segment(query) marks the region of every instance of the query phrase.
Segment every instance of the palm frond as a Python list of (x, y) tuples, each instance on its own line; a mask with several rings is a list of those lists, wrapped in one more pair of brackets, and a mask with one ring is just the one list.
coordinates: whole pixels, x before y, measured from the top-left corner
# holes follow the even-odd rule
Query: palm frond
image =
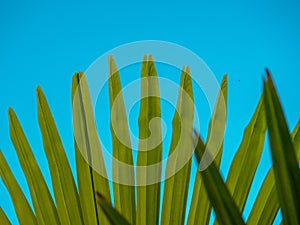
[[(111, 116), (110, 121), (112, 140), (113, 165), (112, 169), (114, 178), (113, 187), (114, 196), (110, 196), (110, 192), (107, 172), (94, 117), (87, 81), (83, 73), (75, 73), (72, 80), (72, 105), (77, 182), (74, 178), (61, 140), (48, 104), (40, 87), (37, 88), (38, 118), (44, 149), (48, 162), (55, 200), (51, 195), (43, 176), (15, 112), (9, 108), (9, 119), (10, 135), (27, 182), (33, 207), (28, 202), (9, 166), (1, 150), (0, 153), (0, 176), (10, 195), (20, 225), (63, 225), (68, 224), (103, 225), (116, 224), (158, 225), (181, 225), (185, 224), (187, 199), (191, 172), (196, 173), (191, 204), (187, 219), (187, 225), (208, 225), (213, 208), (216, 214), (215, 224), (245, 224), (242, 215), (262, 153), (267, 129), (268, 129), (273, 165), (265, 178), (246, 224), (256, 224), (271, 225), (280, 209), (283, 217), (282, 224), (300, 224), (300, 172), (298, 163), (300, 162), (300, 120), (290, 135), (279, 99), (269, 72), (264, 82), (264, 92), (251, 119), (244, 132), (243, 138), (231, 164), (228, 176), (225, 183), (219, 170), (223, 149), (223, 140), (226, 123), (227, 95), (227, 74), (223, 78), (215, 107), (210, 120), (206, 142), (204, 142), (196, 132), (193, 136), (194, 99), (191, 75), (188, 67), (182, 69), (177, 105), (172, 124), (172, 136), (165, 174), (166, 178), (163, 195), (161, 195), (162, 151), (161, 111), (158, 78), (152, 55), (143, 57), (141, 72), (141, 93), (140, 112), (138, 120), (140, 139), (136, 166), (134, 162), (127, 119), (119, 73), (113, 57), (109, 56), (109, 92)], [(194, 151), (199, 167), (197, 172), (191, 169), (191, 157)], [(0, 224), (9, 225), (10, 221), (0, 207)], [(162, 197), (162, 210), (159, 203)], [(216, 140), (221, 141), (219, 146)]]

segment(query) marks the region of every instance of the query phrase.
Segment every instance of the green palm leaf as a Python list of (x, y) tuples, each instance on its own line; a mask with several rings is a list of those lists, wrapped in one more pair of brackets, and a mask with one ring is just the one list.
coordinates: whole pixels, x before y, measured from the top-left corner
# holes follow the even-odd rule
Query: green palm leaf
[[(201, 176), (200, 173), (196, 173), (196, 176), (193, 189), (193, 193), (190, 207), (188, 217), (187, 225), (202, 224), (208, 224), (209, 222), (211, 207), (208, 196), (207, 196), (205, 188), (202, 184), (201, 180)], [(196, 147), (201, 149), (201, 153), (205, 151), (205, 145), (201, 138), (199, 138), (197, 143), (198, 147)], [(200, 162), (201, 158), (197, 158), (197, 161)], [(196, 153), (195, 156), (197, 157)]]
[[(139, 126), (139, 135), (140, 139), (139, 144), (139, 150), (137, 158), (137, 166), (136, 179), (138, 184), (137, 191), (137, 215), (136, 225), (144, 225), (148, 224), (153, 225), (158, 224), (159, 214), (160, 192), (160, 182), (148, 185), (138, 185), (141, 184), (153, 183), (152, 178), (160, 178), (161, 174), (161, 167), (157, 167), (154, 171), (149, 171), (146, 169), (138, 169), (161, 162), (162, 156), (162, 139), (160, 117), (161, 117), (159, 91), (158, 82), (155, 66), (151, 55), (148, 59), (145, 55), (142, 63), (141, 76), (142, 77), (141, 84), (141, 93), (140, 112), (138, 120)], [(153, 149), (151, 145), (154, 145), (157, 144)]]
[[(202, 183), (200, 173), (197, 172), (194, 185), (193, 193), (188, 220), (188, 225), (199, 224), (207, 224), (209, 223), (212, 207), (204, 186)], [(228, 81), (228, 77), (229, 76), (225, 75), (222, 80), (220, 87), (220, 91), (215, 105), (214, 111), (210, 120), (209, 125), (207, 139), (206, 144), (199, 142), (203, 140), (199, 139), (197, 146), (203, 151), (204, 151), (209, 140), (211, 135), (213, 126), (218, 127), (217, 123), (223, 124), (222, 120), (218, 121), (219, 114), (223, 113), (223, 102), (227, 103)], [(219, 152), (216, 157), (214, 161), (217, 168), (219, 168), (221, 160), (223, 145), (219, 148)], [(218, 126), (221, 127), (221, 132), (225, 130), (222, 124)], [(196, 160), (201, 161), (201, 157)]]
[[(20, 224), (37, 225), (37, 222), (34, 214), (31, 208), (26, 199), (26, 198), (21, 189), (15, 178), (6, 161), (1, 150), (0, 151), (0, 175), (11, 197), (17, 217)], [(5, 221), (5, 216), (0, 216), (4, 218), (0, 221)], [(3, 215), (4, 213), (2, 212), (2, 208), (1, 211)]]
[(6, 225), (11, 225), (11, 224), (5, 213), (3, 211), (1, 207), (0, 210), (0, 218), (1, 224)]
[[(255, 202), (248, 219), (247, 224), (252, 225), (258, 224), (267, 225), (272, 225), (275, 218), (280, 207), (277, 196), (275, 183), (274, 170), (272, 167), (268, 172), (257, 196)], [(291, 135), (296, 152), (297, 156), (297, 161), (300, 162), (300, 120)]]
[(288, 128), (272, 79), (268, 71), (267, 72), (267, 77), (264, 83), (264, 92), (267, 122), (268, 124), (269, 136), (274, 172), (276, 188), (279, 202), (282, 210), (283, 222), (287, 224), (300, 224), (300, 173), (296, 156), (293, 144), (291, 140)]
[(236, 203), (241, 213), (243, 211), (250, 189), (257, 167), (260, 160), (263, 148), (267, 125), (266, 126), (265, 114), (263, 104), (263, 98), (261, 98), (256, 110), (249, 124), (246, 128), (244, 132), (244, 136), (241, 144), (231, 164), (228, 176), (226, 182), (226, 184)]
[(111, 203), (105, 200), (104, 196), (102, 196), (98, 191), (97, 194), (97, 202), (100, 206), (110, 223), (112, 225), (130, 225), (130, 223), (111, 205)]
[(299, 120), (292, 133), (291, 132), (291, 137), (293, 141), (295, 152), (296, 150), (297, 160), (299, 163), (300, 159), (300, 120)]
[[(29, 225), (54, 225), (67, 224), (107, 225), (111, 224), (136, 225), (179, 225), (184, 224), (191, 169), (191, 156), (194, 149), (199, 168), (196, 175), (187, 225), (209, 224), (212, 207), (216, 214), (215, 224), (244, 224), (242, 214), (262, 152), (267, 128), (268, 127), (273, 165), (265, 178), (246, 224), (271, 225), (281, 208), (284, 224), (300, 224), (300, 172), (298, 163), (300, 162), (300, 120), (291, 135), (290, 133), (272, 80), (268, 71), (264, 86), (264, 92), (254, 114), (244, 132), (242, 141), (233, 159), (226, 182), (224, 182), (219, 170), (224, 143), (217, 140), (223, 140), (226, 121), (227, 95), (227, 75), (224, 76), (214, 110), (210, 120), (208, 134), (205, 144), (197, 133), (192, 134), (194, 111), (192, 84), (189, 68), (183, 68), (181, 78), (176, 109), (172, 123), (172, 136), (166, 168), (164, 194), (162, 207), (160, 211), (160, 189), (162, 150), (161, 114), (158, 79), (152, 55), (144, 57), (141, 70), (141, 99), (139, 119), (139, 149), (135, 176), (128, 124), (120, 79), (116, 64), (112, 56), (109, 57), (109, 77), (108, 81), (111, 115), (110, 120), (112, 140), (114, 188), (114, 207), (111, 200), (106, 169), (99, 140), (87, 83), (83, 73), (75, 73), (72, 82), (72, 96), (74, 137), (78, 190), (56, 126), (46, 99), (40, 87), (37, 88), (38, 110), (38, 119), (51, 176), (55, 202), (52, 198), (43, 176), (20, 124), (13, 110), (9, 109), (10, 136), (15, 148), (28, 185), (34, 209), (29, 204), (3, 155), (0, 150), (0, 176), (10, 195), (20, 224)], [(0, 223), (6, 225), (11, 223), (0, 206)], [(161, 212), (161, 221), (158, 220)]]
[(18, 156), (19, 160), (27, 181), (35, 211), (38, 224), (60, 224), (57, 212), (55, 206), (46, 183), (35, 159), (29, 144), (27, 140), (19, 122), (13, 110), (9, 108), (9, 115), (10, 135)]
[(108, 225), (109, 223), (105, 215), (99, 206), (97, 206), (95, 193), (97, 191), (107, 199), (107, 201), (110, 200), (110, 193), (107, 178), (101, 176), (98, 172), (106, 173), (104, 162), (102, 155), (99, 141), (89, 94), (87, 83), (83, 73), (78, 73), (73, 76), (72, 85), (73, 122), (75, 138), (75, 148), (76, 164), (78, 183), (81, 204), (85, 223), (90, 224), (100, 224)]
[[(170, 148), (168, 161), (166, 169), (166, 177), (172, 176), (165, 181), (161, 224), (167, 224), (177, 225), (184, 224), (186, 205), (191, 166), (191, 157), (193, 149), (193, 145), (191, 137), (192, 135), (194, 111), (194, 104), (193, 100), (192, 83), (189, 68), (183, 69), (181, 76), (180, 86), (176, 110), (172, 123), (172, 138)], [(172, 159), (173, 155), (175, 155), (175, 160)], [(182, 168), (178, 170), (181, 166)]]
[[(204, 185), (208, 196), (216, 214), (217, 219), (219, 224), (226, 225), (241, 225), (245, 224), (243, 220), (240, 212), (222, 178), (214, 162), (213, 162), (204, 170), (199, 170)], [(196, 156), (197, 154), (197, 159), (201, 158), (204, 153), (202, 148), (197, 145), (195, 151)], [(197, 143), (200, 137), (196, 134), (196, 141)]]
[[(118, 181), (113, 183), (114, 191), (114, 206), (130, 223), (135, 224), (135, 201), (134, 178), (134, 174), (132, 153), (131, 148), (129, 148), (130, 143), (130, 139), (127, 120), (123, 98), (121, 90), (121, 87), (119, 75), (115, 61), (111, 55), (109, 58), (109, 89), (111, 116), (111, 128), (112, 140), (113, 156), (117, 161), (113, 161), (113, 177)], [(129, 166), (123, 167), (119, 166), (119, 161), (124, 163)], [(126, 185), (122, 184), (122, 179), (126, 182), (130, 181), (130, 185)], [(119, 140), (119, 137), (115, 134), (117, 128), (118, 135), (121, 135), (122, 140)]]
[(54, 192), (55, 197), (57, 206), (58, 213), (62, 224), (71, 224), (69, 225), (82, 224), (83, 222), (82, 217), (82, 213), (80, 205), (79, 198), (72, 173), (60, 138), (53, 118), (48, 105), (45, 97), (40, 87), (37, 88), (38, 110), (38, 118), (44, 146), (44, 150), (46, 154), (48, 160)]

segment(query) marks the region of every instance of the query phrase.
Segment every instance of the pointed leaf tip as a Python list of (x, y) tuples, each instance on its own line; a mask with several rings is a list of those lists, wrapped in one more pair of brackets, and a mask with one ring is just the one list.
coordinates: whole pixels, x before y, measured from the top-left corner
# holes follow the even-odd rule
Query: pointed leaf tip
[(42, 93), (43, 93), (41, 86), (39, 86), (41, 85), (37, 86), (36, 90), (37, 94)]
[(271, 75), (270, 71), (267, 67), (265, 70), (265, 71), (268, 77), (272, 76)]
[(275, 87), (273, 79), (269, 69), (267, 68), (265, 69), (266, 73), (267, 77), (266, 76), (266, 81), (269, 81), (271, 85), (272, 88), (275, 89)]
[(287, 121), (286, 121), (282, 106), (270, 74), (267, 74), (268, 78), (264, 85), (264, 98), (269, 135), (269, 140), (274, 171), (277, 194), (282, 211), (283, 221), (284, 219), (286, 224), (300, 224), (300, 217), (298, 212), (300, 211), (300, 176), (296, 153), (289, 132)]
[(190, 75), (190, 66), (186, 66), (186, 70), (185, 70), (188, 75)]
[(14, 116), (12, 115), (16, 115), (15, 114), (14, 110), (10, 107), (8, 109), (8, 113), (9, 117)]
[(150, 54), (148, 58), (148, 61), (154, 61), (153, 58), (152, 54)]

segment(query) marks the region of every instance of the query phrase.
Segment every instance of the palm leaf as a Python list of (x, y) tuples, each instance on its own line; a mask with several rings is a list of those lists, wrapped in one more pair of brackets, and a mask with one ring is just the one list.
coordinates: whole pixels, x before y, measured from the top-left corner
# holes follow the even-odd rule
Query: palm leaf
[(270, 74), (267, 70), (267, 77), (264, 83), (264, 94), (267, 120), (271, 150), (274, 172), (276, 188), (279, 202), (282, 210), (283, 222), (287, 224), (300, 224), (300, 173), (296, 156), (293, 144), (291, 140), (287, 124)]
[[(37, 222), (34, 214), (30, 206), (27, 201), (25, 196), (16, 180), (5, 159), (3, 155), (2, 151), (0, 151), (0, 175), (11, 197), (17, 217), (20, 224), (37, 225)], [(1, 221), (5, 221), (5, 218), (2, 219), (4, 220), (0, 220)], [(2, 213), (2, 208), (1, 211)]]
[[(172, 123), (172, 138), (170, 148), (168, 161), (166, 169), (166, 177), (168, 178), (165, 182), (161, 224), (173, 224), (171, 225), (179, 224), (184, 224), (186, 205), (191, 166), (191, 157), (193, 149), (193, 143), (191, 138), (193, 126), (194, 108), (192, 84), (189, 68), (185, 69), (183, 68), (181, 76), (180, 86), (175, 114)], [(182, 168), (178, 170), (181, 166)]]
[[(193, 190), (192, 198), (190, 207), (188, 217), (187, 225), (202, 224), (208, 224), (209, 222), (211, 207), (206, 191), (201, 181), (201, 177), (200, 173), (196, 173), (196, 175)], [(197, 145), (204, 153), (205, 150), (205, 145), (201, 138), (199, 138)], [(197, 158), (197, 162), (200, 162), (201, 158)]]
[(11, 225), (11, 224), (5, 213), (3, 211), (1, 207), (0, 208), (0, 220), (2, 225)]
[(114, 208), (113, 207), (110, 202), (106, 201), (104, 197), (98, 191), (97, 194), (97, 202), (100, 206), (107, 217), (111, 225), (130, 225), (130, 223)]
[(244, 132), (244, 136), (241, 144), (238, 150), (233, 159), (226, 182), (226, 184), (236, 203), (241, 213), (244, 208), (256, 170), (261, 157), (262, 152), (264, 145), (264, 141), (267, 127), (265, 118), (265, 114), (263, 104), (263, 98), (261, 98), (254, 115), (251, 120), (249, 124), (246, 128)]
[[(213, 162), (204, 170), (199, 170), (205, 188), (208, 196), (216, 214), (217, 219), (219, 224), (226, 225), (230, 224), (233, 225), (240, 225), (245, 224), (243, 220), (240, 212), (222, 178), (214, 162)], [(204, 153), (202, 149), (197, 145), (195, 150), (196, 158), (198, 159), (202, 157)], [(200, 137), (196, 134), (195, 138), (197, 143), (199, 141)]]
[[(15, 148), (30, 191), (34, 210), (30, 206), (0, 150), (0, 176), (10, 195), (20, 224), (33, 225), (78, 224), (99, 225), (120, 224), (179, 225), (184, 224), (188, 189), (191, 170), (191, 156), (194, 147), (199, 168), (196, 175), (191, 205), (187, 225), (208, 224), (213, 206), (216, 215), (215, 224), (244, 224), (242, 214), (262, 152), (267, 126), (269, 131), (269, 136), (273, 166), (269, 171), (262, 185), (248, 220), (246, 224), (272, 224), (280, 208), (282, 209), (283, 220), (284, 224), (300, 224), (300, 172), (298, 164), (300, 160), (300, 120), (291, 135), (269, 71), (264, 82), (264, 93), (249, 124), (245, 129), (243, 139), (232, 162), (226, 184), (223, 180), (219, 170), (223, 146), (216, 145), (215, 140), (223, 140), (226, 121), (227, 91), (227, 75), (222, 81), (221, 87), (209, 125), (209, 130), (205, 145), (198, 134), (192, 135), (194, 105), (193, 100), (192, 83), (188, 68), (182, 70), (179, 94), (175, 114), (172, 122), (173, 130), (166, 170), (166, 178), (162, 211), (160, 211), (160, 187), (161, 169), (162, 151), (161, 116), (158, 80), (152, 56), (143, 58), (141, 73), (141, 104), (139, 118), (139, 147), (136, 178), (134, 174), (132, 153), (127, 120), (119, 74), (113, 58), (109, 56), (109, 88), (113, 161), (113, 176), (118, 179), (113, 183), (114, 191), (114, 206), (112, 206), (106, 170), (99, 141), (86, 79), (82, 73), (75, 73), (72, 82), (72, 96), (74, 137), (78, 190), (53, 118), (45, 97), (40, 87), (37, 88), (38, 110), (38, 117), (44, 148), (50, 170), (55, 199), (55, 204), (20, 124), (13, 110), (9, 109), (10, 136)], [(5, 225), (11, 223), (0, 206), (0, 223)], [(135, 187), (129, 185), (137, 185), (137, 194), (135, 197)], [(158, 216), (162, 212), (160, 223)], [(120, 140), (119, 133), (124, 136)], [(193, 141), (197, 141), (195, 148)]]
[(299, 120), (292, 133), (291, 132), (291, 137), (293, 141), (295, 152), (296, 150), (297, 160), (299, 163), (300, 159), (300, 120)]
[(79, 200), (78, 194), (73, 177), (65, 152), (56, 127), (55, 123), (44, 95), (40, 87), (37, 88), (38, 110), (38, 118), (43, 141), (44, 147), (45, 152), (47, 157), (50, 170), (54, 193), (56, 201), (58, 213), (62, 224), (83, 224), (82, 213)]
[(77, 175), (80, 198), (85, 223), (90, 224), (100, 224), (108, 225), (109, 223), (105, 215), (99, 206), (97, 206), (95, 193), (97, 191), (107, 199), (107, 201), (110, 200), (110, 193), (107, 178), (101, 176), (98, 172), (106, 173), (106, 171), (95, 124), (87, 83), (83, 73), (78, 73), (73, 76), (72, 85), (73, 120), (75, 140), (75, 151)]
[[(267, 225), (272, 225), (280, 207), (277, 196), (275, 182), (274, 171), (272, 167), (268, 172), (260, 189), (255, 201), (248, 219), (247, 224), (252, 225), (258, 224)], [(291, 135), (296, 153), (298, 162), (300, 162), (300, 120)]]
[[(127, 120), (123, 98), (121, 90), (121, 87), (119, 75), (115, 61), (111, 55), (109, 58), (109, 89), (111, 116), (111, 128), (112, 140), (113, 156), (115, 160), (113, 162), (113, 177), (118, 181), (113, 183), (114, 191), (114, 206), (130, 223), (135, 224), (135, 201), (134, 178), (134, 174), (132, 152), (129, 147), (130, 143), (130, 139)], [(124, 167), (119, 166), (119, 161), (124, 163), (129, 166)], [(130, 181), (130, 185), (123, 185), (122, 178), (126, 182)], [(121, 136), (122, 140), (120, 140), (116, 133)]]
[(19, 160), (27, 181), (35, 211), (38, 224), (60, 224), (57, 212), (52, 198), (46, 183), (35, 159), (29, 144), (22, 129), (20, 124), (13, 110), (9, 108), (9, 115), (10, 135), (18, 156)]
[[(152, 171), (145, 169), (138, 169), (161, 162), (162, 154), (161, 126), (160, 119), (161, 115), (158, 82), (156, 71), (152, 56), (147, 57), (145, 56), (142, 63), (141, 76), (141, 93), (140, 112), (138, 120), (139, 126), (139, 150), (137, 158), (137, 165), (136, 178), (138, 186), (137, 189), (137, 215), (136, 225), (142, 225), (149, 224), (153, 225), (158, 224), (159, 214), (160, 192), (160, 182), (156, 183), (155, 178), (160, 178), (161, 174), (161, 167), (156, 167), (156, 169)], [(152, 148), (156, 143), (158, 145)], [(149, 183), (153, 184), (145, 185)]]
[[(204, 186), (201, 181), (201, 177), (200, 173), (196, 173), (196, 176), (194, 186), (193, 193), (188, 220), (188, 225), (199, 224), (207, 224), (209, 223), (212, 207)], [(228, 81), (228, 77), (229, 76), (225, 75), (222, 80), (220, 87), (220, 89), (213, 113), (209, 123), (208, 133), (207, 138), (206, 145), (202, 144), (203, 143), (198, 142), (198, 148), (204, 151), (211, 137), (212, 129), (217, 127), (221, 127), (220, 131), (224, 133), (225, 128), (222, 120), (218, 120), (219, 114), (224, 113), (223, 103), (227, 104)], [(218, 153), (214, 161), (217, 168), (219, 168), (221, 160), (223, 145), (220, 148)], [(200, 158), (196, 159), (200, 162)], [(198, 140), (201, 141), (201, 139)]]

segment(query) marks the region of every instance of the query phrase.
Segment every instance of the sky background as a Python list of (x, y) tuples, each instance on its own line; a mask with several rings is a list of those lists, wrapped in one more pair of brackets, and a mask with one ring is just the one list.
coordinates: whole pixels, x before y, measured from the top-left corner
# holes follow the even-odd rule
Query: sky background
[[(35, 88), (41, 84), (52, 110), (72, 168), (75, 173), (71, 113), (71, 99), (70, 95), (71, 79), (74, 72), (86, 70), (91, 63), (108, 50), (129, 42), (143, 40), (162, 40), (176, 43), (189, 49), (202, 58), (212, 70), (219, 82), (225, 73), (229, 73), (228, 122), (224, 146), (224, 156), (221, 167), (223, 176), (226, 177), (234, 153), (240, 143), (244, 128), (250, 120), (262, 91), (262, 79), (266, 66), (272, 73), (291, 129), (295, 126), (300, 114), (299, 94), (300, 76), (300, 25), (300, 1), (197, 1), (154, 1), (149, 2), (135, 1), (100, 1), (96, 2), (86, 1), (1, 1), (0, 6), (0, 120), (0, 147), (9, 163), (22, 188), (28, 196), (28, 188), (9, 137), (7, 110), (10, 106), (16, 111), (39, 164), (49, 186), (51, 185), (46, 159), (44, 155), (37, 119), (37, 110)], [(270, 166), (270, 154), (267, 145), (263, 154), (244, 215), (246, 219), (265, 174)], [(0, 184), (0, 204), (14, 225), (17, 221), (9, 195), (1, 181)], [(97, 105), (96, 112), (97, 125), (101, 124), (100, 136), (108, 133), (109, 125), (107, 117), (101, 121), (100, 111), (108, 112), (107, 108)], [(201, 130), (205, 134), (209, 117), (206, 109), (202, 109)], [(138, 107), (135, 107), (130, 117), (130, 125), (136, 133)], [(166, 121), (171, 120), (167, 103), (163, 104)], [(132, 73), (130, 69), (121, 74), (121, 79), (126, 85), (126, 80), (122, 75)], [(179, 81), (179, 70), (171, 79)], [(107, 95), (103, 94), (100, 101), (108, 101)], [(140, 68), (136, 67), (134, 71), (138, 75)], [(158, 73), (165, 68), (158, 66)], [(274, 222), (279, 225), (280, 217)], [(105, 140), (109, 146), (109, 136)], [(169, 138), (167, 134), (166, 144)]]

